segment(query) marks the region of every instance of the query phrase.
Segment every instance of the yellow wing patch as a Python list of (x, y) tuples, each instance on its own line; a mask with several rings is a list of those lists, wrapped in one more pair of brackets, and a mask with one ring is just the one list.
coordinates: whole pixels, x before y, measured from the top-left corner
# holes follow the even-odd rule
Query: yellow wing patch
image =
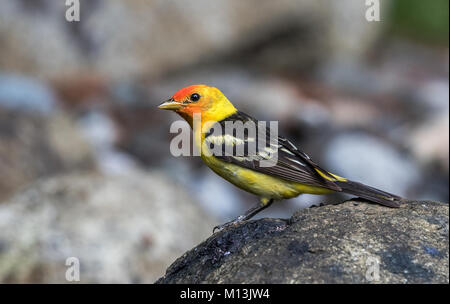
[[(347, 179), (331, 173), (329, 172), (326, 174), (318, 169), (316, 168), (314, 169), (324, 178), (330, 181), (339, 181), (343, 182), (347, 181)], [(327, 174), (331, 175), (333, 177), (328, 176)]]

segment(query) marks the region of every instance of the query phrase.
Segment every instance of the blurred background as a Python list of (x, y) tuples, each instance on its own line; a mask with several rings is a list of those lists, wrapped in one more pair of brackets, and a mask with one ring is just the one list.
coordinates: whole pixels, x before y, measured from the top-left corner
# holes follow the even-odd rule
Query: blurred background
[[(0, 282), (65, 282), (66, 258), (74, 256), (80, 260), (81, 282), (152, 282), (164, 274), (165, 270), (175, 259), (210, 235), (213, 226), (235, 217), (254, 205), (257, 199), (227, 183), (203, 165), (198, 157), (173, 157), (170, 153), (170, 124), (179, 118), (175, 114), (157, 109), (157, 105), (184, 86), (201, 83), (218, 87), (241, 110), (263, 120), (279, 120), (280, 133), (294, 141), (317, 162), (334, 173), (413, 199), (449, 201), (449, 59), (448, 38), (449, 2), (445, 0), (380, 0), (380, 22), (369, 22), (364, 18), (368, 8), (362, 0), (318, 1), (204, 0), (196, 1), (170, 0), (80, 0), (80, 22), (67, 22), (65, 0), (2, 0), (0, 7)], [(262, 213), (258, 217), (289, 217), (295, 210), (308, 206), (342, 201), (345, 197), (337, 195), (321, 196), (304, 195), (275, 205)]]

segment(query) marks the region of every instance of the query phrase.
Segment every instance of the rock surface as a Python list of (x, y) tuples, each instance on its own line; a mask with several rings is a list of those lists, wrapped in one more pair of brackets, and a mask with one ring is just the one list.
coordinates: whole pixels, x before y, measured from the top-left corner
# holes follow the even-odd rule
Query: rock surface
[(398, 209), (392, 209), (359, 201), (348, 201), (338, 205), (330, 205), (297, 211), (290, 220), (272, 219), (263, 219), (249, 222), (217, 233), (175, 261), (168, 269), (165, 276), (159, 279), (156, 283), (369, 283), (449, 283), (449, 265), (448, 204), (431, 202), (412, 202)]
[(163, 274), (168, 265), (185, 251), (207, 237), (216, 223), (200, 210), (198, 206), (189, 199), (189, 195), (160, 172), (122, 176), (106, 176), (88, 173), (66, 175), (43, 180), (35, 183), (0, 206), (0, 283), (64, 283), (67, 269), (65, 263), (67, 258), (76, 257), (80, 261), (80, 283), (151, 283)]

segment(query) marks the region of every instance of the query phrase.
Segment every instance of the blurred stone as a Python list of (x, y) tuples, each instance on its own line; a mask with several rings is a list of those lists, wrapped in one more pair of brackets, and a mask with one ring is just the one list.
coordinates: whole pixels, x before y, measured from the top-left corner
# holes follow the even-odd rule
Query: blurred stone
[(412, 130), (407, 138), (407, 146), (411, 149), (413, 153), (420, 162), (425, 165), (429, 165), (434, 163), (438, 164), (440, 168), (448, 174), (449, 170), (449, 114), (447, 110), (441, 114), (437, 114), (427, 121), (426, 121), (420, 126)]
[(171, 71), (205, 62), (218, 60), (245, 62), (264, 68), (298, 69), (318, 62), (322, 57), (322, 50), (327, 48), (327, 36), (330, 7), (328, 1), (261, 1), (257, 0), (245, 1), (213, 1), (203, 0), (187, 5), (184, 0), (169, 1), (84, 1), (80, 6), (81, 22), (67, 22), (64, 18), (66, 7), (62, 1), (40, 0), (32, 5), (26, 0), (3, 0), (0, 15), (0, 38), (2, 45), (0, 52), (0, 67), (10, 70), (23, 72), (57, 79), (62, 76), (95, 71), (108, 79), (123, 79), (135, 76), (159, 76)]
[(86, 113), (79, 118), (79, 123), (84, 134), (91, 144), (93, 146), (98, 150), (107, 149), (114, 145), (117, 140), (118, 134), (117, 128), (112, 120), (105, 112), (92, 110)]
[(330, 119), (336, 126), (348, 128), (353, 127), (366, 128), (372, 124), (380, 117), (380, 108), (379, 104), (370, 103), (365, 100), (349, 97), (336, 96), (328, 100), (329, 111), (331, 112), (329, 116)]
[(106, 113), (99, 111), (89, 111), (82, 116), (79, 121), (82, 131), (85, 137), (89, 142), (92, 147), (97, 166), (100, 171), (106, 174), (126, 174), (136, 169), (137, 165), (132, 156), (119, 151), (115, 146), (118, 140), (118, 132), (117, 127), (110, 117)]
[(440, 79), (438, 80), (430, 81), (426, 82), (418, 89), (418, 93), (419, 97), (427, 106), (429, 112), (433, 113), (440, 113), (449, 111), (449, 86), (448, 79)]
[(25, 112), (7, 110), (0, 108), (0, 171), (2, 175), (0, 182), (0, 202), (6, 198), (18, 189), (38, 178), (78, 169), (94, 168), (91, 149), (80, 133), (78, 128), (74, 121), (63, 112), (56, 112), (49, 116), (42, 116)]
[(401, 196), (407, 196), (420, 181), (420, 172), (418, 168), (411, 158), (399, 152), (392, 146), (375, 137), (359, 133), (344, 133), (333, 138), (329, 142), (325, 150), (325, 162), (324, 167), (330, 171), (339, 175)]
[[(334, 1), (329, 1), (332, 13), (330, 17), (331, 39), (333, 46), (332, 50), (336, 59), (347, 59), (352, 58), (356, 61), (364, 57), (380, 36), (382, 32), (379, 22), (369, 22), (365, 17), (366, 12), (369, 7), (364, 1), (347, 0), (343, 0), (338, 2)], [(380, 5), (380, 16), (385, 16), (389, 14), (390, 2), (386, 2)]]
[(125, 104), (115, 103), (111, 108), (109, 112), (110, 117), (116, 126), (117, 134), (115, 145), (118, 150), (133, 156), (142, 164), (146, 166), (154, 166), (160, 163), (162, 159), (170, 156), (170, 140), (174, 135), (169, 132), (170, 121), (175, 117), (179, 117), (172, 113), (162, 112), (155, 106), (163, 101), (150, 99), (150, 101)]
[(52, 81), (52, 85), (59, 98), (60, 102), (70, 109), (78, 110), (82, 110), (107, 103), (108, 99), (108, 89), (106, 83), (106, 79), (96, 74), (90, 74), (76, 73), (76, 74), (60, 77)]
[(18, 110), (33, 113), (48, 114), (55, 109), (55, 97), (52, 91), (47, 86), (36, 79), (20, 75), (0, 74), (0, 107), (14, 110)]
[(64, 283), (67, 268), (64, 263), (68, 257), (77, 257), (80, 262), (80, 278), (82, 283), (151, 283), (163, 274), (166, 267), (178, 256), (211, 234), (212, 228), (216, 223), (203, 213), (184, 190), (161, 173), (155, 172), (147, 174), (136, 172), (125, 177), (104, 176), (92, 173), (67, 175), (39, 181), (35, 183), (0, 206), (0, 282), (31, 283)]
[(288, 220), (268, 218), (244, 223), (218, 232), (176, 260), (156, 283), (213, 284), (222, 283), (283, 284), (314, 283), (449, 283), (449, 277), (449, 211), (448, 204), (433, 202), (411, 202), (398, 209), (394, 209), (359, 201), (349, 201), (342, 204), (305, 209), (297, 212)]
[(281, 119), (289, 117), (294, 118), (295, 114), (301, 112), (301, 100), (297, 90), (293, 85), (288, 82), (284, 82), (278, 79), (258, 79), (241, 92), (239, 100), (242, 104), (241, 108), (244, 107), (250, 110), (246, 112), (254, 111), (255, 109), (265, 116), (268, 120)]
[[(331, 14), (328, 22), (330, 30), (328, 40), (331, 46), (327, 56), (323, 58), (323, 63), (320, 68), (319, 73), (325, 81), (337, 87), (344, 88), (349, 88), (368, 92), (375, 87), (373, 82), (377, 80), (365, 64), (366, 57), (376, 45), (383, 32), (383, 27), (379, 25), (382, 22), (368, 22), (365, 17), (366, 10), (369, 8), (365, 1), (351, 0), (344, 0), (340, 1), (329, 1)], [(380, 16), (385, 16), (389, 14), (390, 2), (385, 2), (380, 5)]]
[(423, 119), (414, 126), (409, 129), (405, 137), (405, 144), (413, 153), (420, 162), (424, 165), (436, 164), (444, 171), (448, 174), (449, 168), (449, 87), (448, 81), (440, 80), (430, 80), (424, 83), (414, 91), (416, 100), (423, 113)]
[[(248, 210), (250, 207), (243, 203), (236, 188), (225, 180), (218, 176), (207, 168), (201, 178), (197, 178), (196, 181), (192, 187), (199, 202), (208, 213), (223, 221), (232, 219)], [(254, 204), (258, 203), (258, 198), (254, 196)], [(214, 193), (214, 199), (211, 199), (211, 193)]]
[(48, 119), (48, 141), (50, 145), (54, 150), (56, 154), (60, 156), (68, 170), (76, 168), (89, 168), (92, 164), (92, 149), (80, 131), (79, 127), (75, 121), (67, 115), (61, 112), (56, 115), (54, 115)]

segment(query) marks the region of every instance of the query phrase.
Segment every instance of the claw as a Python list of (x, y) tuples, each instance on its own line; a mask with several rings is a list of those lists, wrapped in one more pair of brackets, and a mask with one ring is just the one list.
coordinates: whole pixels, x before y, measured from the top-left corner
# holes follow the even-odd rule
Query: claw
[(236, 225), (250, 219), (251, 218), (259, 212), (270, 206), (273, 202), (275, 200), (271, 199), (267, 201), (266, 200), (262, 201), (261, 202), (261, 203), (250, 209), (244, 214), (239, 216), (235, 219), (229, 222), (214, 227), (213, 230), (213, 234), (214, 234), (216, 230), (222, 230), (227, 227)]
[(213, 234), (218, 230), (220, 231), (226, 228), (231, 226), (235, 226), (242, 222), (243, 222), (243, 220), (239, 218), (237, 219), (229, 222), (223, 223), (225, 224), (218, 225), (213, 228)]

